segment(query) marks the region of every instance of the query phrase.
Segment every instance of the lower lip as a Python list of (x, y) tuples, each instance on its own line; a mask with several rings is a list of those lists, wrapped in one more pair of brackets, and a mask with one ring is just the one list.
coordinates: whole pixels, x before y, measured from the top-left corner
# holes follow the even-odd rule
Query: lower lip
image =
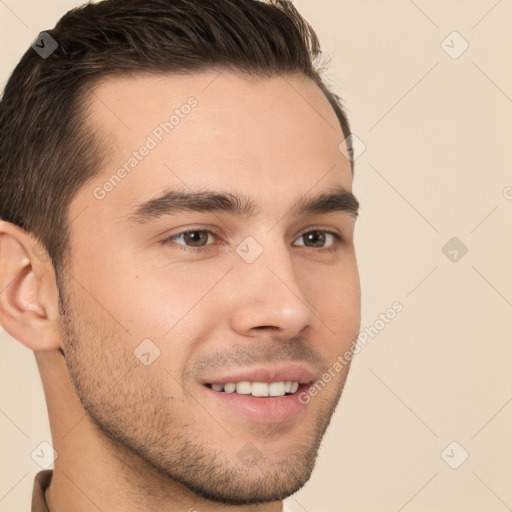
[(277, 397), (254, 397), (251, 395), (243, 395), (235, 393), (218, 392), (206, 386), (203, 387), (210, 397), (222, 406), (230, 409), (252, 421), (267, 423), (275, 423), (285, 421), (297, 415), (304, 410), (307, 404), (304, 404), (299, 401), (299, 394), (308, 388), (308, 384), (301, 384), (298, 389), (294, 394)]

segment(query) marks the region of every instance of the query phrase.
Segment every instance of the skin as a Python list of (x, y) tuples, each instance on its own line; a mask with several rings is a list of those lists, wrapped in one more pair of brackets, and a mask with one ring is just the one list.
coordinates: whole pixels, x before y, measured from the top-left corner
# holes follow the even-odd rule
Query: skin
[[(352, 185), (350, 163), (337, 148), (344, 138), (333, 110), (315, 83), (303, 76), (257, 79), (212, 71), (186, 76), (144, 75), (103, 79), (90, 98), (88, 121), (111, 152), (99, 175), (80, 189), (70, 205), (71, 232), (69, 269), (60, 276), (64, 308), (59, 311), (59, 291), (54, 269), (32, 235), (6, 222), (0, 222), (0, 321), (7, 331), (35, 352), (47, 400), (54, 449), (58, 452), (52, 483), (45, 496), (52, 512), (101, 510), (118, 511), (186, 510), (280, 511), (283, 498), (298, 490), (309, 478), (322, 437), (340, 397), (349, 364), (297, 415), (283, 422), (253, 422), (207, 399), (202, 382), (213, 367), (216, 372), (285, 360), (304, 362), (318, 377), (350, 347), (360, 328), (360, 286), (353, 240), (354, 216), (344, 211), (293, 217), (291, 207), (306, 194), (319, 194), (340, 185), (350, 192)], [(127, 222), (126, 215), (140, 203), (160, 195), (165, 188), (184, 187), (194, 190), (202, 186), (249, 196), (262, 212), (252, 219), (219, 212), (183, 212), (146, 223)], [(141, 146), (154, 128), (193, 96), (199, 104), (101, 201), (93, 193)], [(163, 244), (164, 239), (190, 229), (214, 229), (207, 251), (187, 252), (184, 236)], [(314, 230), (334, 231), (344, 237), (334, 251), (308, 246), (303, 233)], [(264, 250), (252, 264), (244, 261), (234, 249), (247, 236), (253, 237)], [(134, 356), (134, 349), (148, 337), (160, 349), (160, 355), (148, 367)], [(249, 441), (257, 449), (258, 461), (248, 465), (237, 455)]]

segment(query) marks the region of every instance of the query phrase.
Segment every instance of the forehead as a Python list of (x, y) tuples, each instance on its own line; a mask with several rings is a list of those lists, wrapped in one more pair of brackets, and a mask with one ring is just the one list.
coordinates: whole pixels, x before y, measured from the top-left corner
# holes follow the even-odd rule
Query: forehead
[[(247, 195), (248, 190), (256, 197), (282, 200), (287, 195), (302, 195), (315, 187), (326, 189), (339, 185), (351, 190), (351, 164), (338, 149), (344, 138), (335, 113), (327, 100), (313, 81), (304, 76), (279, 76), (268, 78), (256, 78), (225, 71), (209, 71), (190, 75), (148, 74), (108, 78), (97, 84), (91, 94), (88, 120), (108, 154), (100, 173), (80, 192), (81, 200), (93, 205), (97, 212), (120, 214), (133, 206), (134, 201), (147, 200), (172, 186), (195, 189), (199, 187), (222, 188)], [(99, 187), (107, 193), (102, 201), (95, 198), (93, 191)], [(83, 204), (71, 204), (73, 209), (84, 208)]]

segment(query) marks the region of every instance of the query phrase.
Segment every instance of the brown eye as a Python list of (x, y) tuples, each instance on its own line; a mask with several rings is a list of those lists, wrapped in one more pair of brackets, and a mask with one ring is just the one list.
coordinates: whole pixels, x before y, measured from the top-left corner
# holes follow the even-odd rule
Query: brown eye
[[(313, 231), (308, 233), (307, 233), (303, 236), (306, 242), (306, 245), (316, 247), (323, 247), (325, 243), (326, 235), (326, 234), (320, 231)], [(312, 245), (307, 245), (310, 244)]]
[(298, 240), (304, 240), (304, 243), (297, 245), (306, 247), (317, 248), (323, 248), (330, 247), (336, 244), (341, 238), (338, 234), (322, 230), (315, 230), (304, 233), (300, 236)]
[(181, 239), (184, 243), (176, 242), (181, 245), (185, 245), (191, 247), (202, 247), (208, 245), (209, 236), (214, 234), (210, 231), (204, 230), (190, 230), (172, 236), (167, 239), (168, 242), (175, 241)]

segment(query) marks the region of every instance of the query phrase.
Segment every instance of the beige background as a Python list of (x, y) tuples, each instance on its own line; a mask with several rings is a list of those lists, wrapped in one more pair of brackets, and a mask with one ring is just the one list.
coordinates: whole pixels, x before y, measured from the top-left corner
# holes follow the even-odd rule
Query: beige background
[[(314, 476), (304, 489), (287, 501), (296, 512), (352, 511), (407, 512), (433, 511), (498, 512), (512, 509), (512, 382), (510, 378), (512, 310), (512, 39), (512, 3), (508, 0), (451, 1), (401, 0), (295, 0), (296, 5), (317, 30), (327, 55), (333, 58), (328, 76), (333, 87), (345, 100), (354, 131), (367, 147), (356, 162), (355, 191), (363, 207), (356, 231), (363, 293), (363, 327), (371, 327), (396, 300), (405, 308), (373, 338), (356, 358), (342, 399), (325, 439)], [(28, 510), (34, 474), (40, 469), (29, 455), (42, 441), (51, 441), (43, 392), (32, 352), (0, 331), (1, 354), (0, 363), (0, 511)], [(72, 0), (0, 0), (1, 83), (39, 32), (52, 26), (63, 13), (80, 2)], [(454, 236), (469, 249), (454, 262), (441, 249)], [(464, 449), (470, 456), (457, 470), (449, 467), (461, 461)], [(455, 31), (470, 45), (461, 56), (452, 58), (465, 44)], [(454, 440), (460, 444), (447, 450), (444, 460), (440, 454)]]

